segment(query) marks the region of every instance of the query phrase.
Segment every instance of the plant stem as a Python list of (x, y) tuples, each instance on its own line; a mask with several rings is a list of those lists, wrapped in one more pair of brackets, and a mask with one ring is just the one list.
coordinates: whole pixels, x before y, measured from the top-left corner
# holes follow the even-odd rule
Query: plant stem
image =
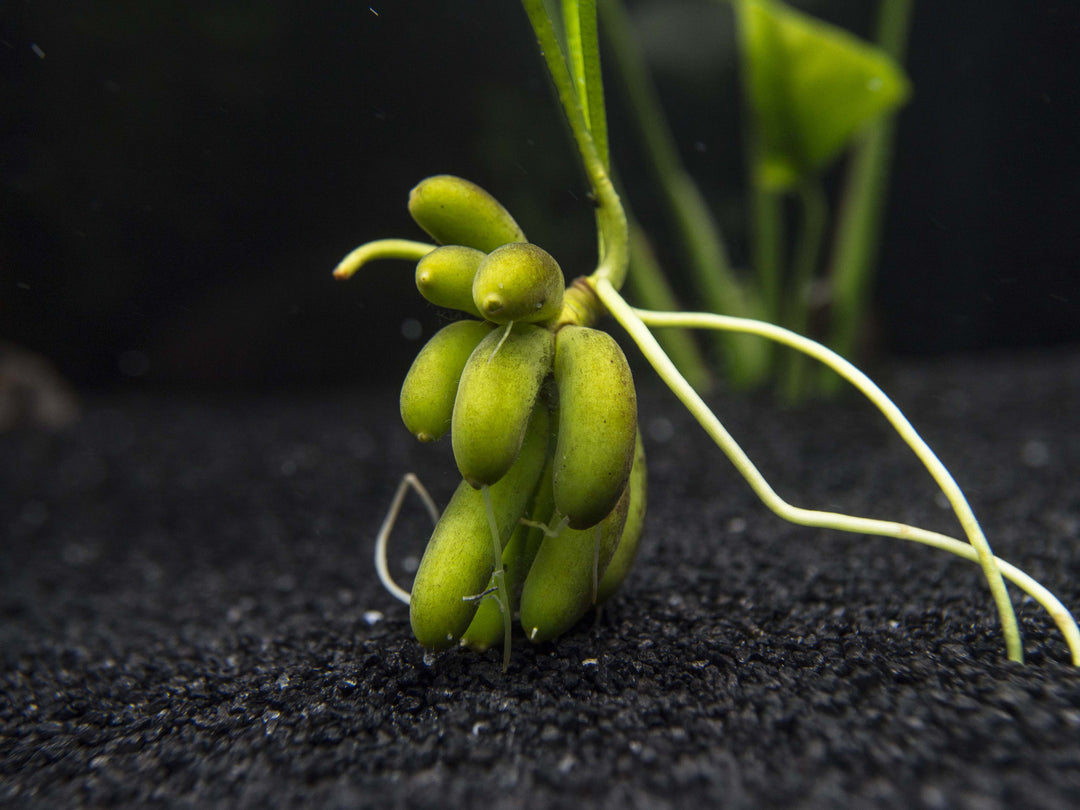
[(758, 285), (762, 308), (761, 317), (772, 322), (780, 319), (784, 260), (783, 251), (785, 236), (782, 194), (767, 188), (751, 176), (749, 196), (752, 227), (751, 234), (751, 260)]
[[(832, 290), (830, 347), (844, 356), (853, 357), (871, 290), (872, 265), (875, 261), (888, 187), (889, 169), (895, 134), (895, 115), (872, 123), (850, 158), (838, 219), (836, 239), (828, 275)], [(880, 47), (898, 62), (902, 62), (912, 13), (912, 0), (882, 0), (879, 13), (877, 40)], [(822, 390), (835, 391), (840, 384), (834, 375), (822, 372), (821, 381)]]
[(599, 50), (597, 23), (596, 0), (562, 0), (563, 18), (570, 61), (570, 70), (575, 82), (579, 98), (585, 99), (584, 108), (587, 125), (603, 165), (610, 172), (606, 116)]
[(948, 471), (891, 400), (864, 374), (837, 354), (817, 343), (773, 324), (707, 313), (659, 313), (632, 309), (613, 288), (600, 279), (596, 284), (597, 295), (612, 314), (629, 333), (657, 372), (730, 459), (767, 507), (785, 519), (796, 524), (910, 539), (918, 529), (906, 525), (796, 507), (783, 500), (771, 487), (714, 414), (681, 376), (650, 333), (646, 325), (722, 329), (761, 336), (796, 349), (826, 364), (860, 390), (884, 415), (928, 470), (951, 504), (978, 558), (997, 608), (1010, 660), (1023, 661), (1022, 641), (1014, 610), (990, 547), (963, 494)]
[(381, 259), (398, 259), (416, 262), (435, 249), (437, 245), (401, 239), (383, 239), (366, 243), (353, 250), (340, 262), (333, 272), (335, 278), (341, 280), (351, 278), (364, 264)]
[(489, 486), (485, 484), (481, 488), (485, 509), (493, 543), (494, 564), (492, 578), (495, 584), (496, 591), (495, 596), (501, 612), (503, 620), (504, 655), (503, 660), (503, 671), (508, 670), (511, 654), (511, 642), (512, 620), (508, 589), (502, 558), (503, 550), (500, 531), (494, 510)]
[[(801, 222), (794, 250), (789, 292), (781, 306), (780, 323), (792, 331), (804, 335), (808, 335), (812, 287), (828, 218), (828, 205), (820, 179), (811, 178), (799, 187), (798, 197), (801, 209)], [(782, 383), (785, 399), (790, 403), (800, 402), (807, 395), (806, 362), (807, 358), (800, 354), (789, 354), (786, 359)]]
[(390, 573), (387, 561), (387, 551), (388, 541), (409, 488), (417, 492), (432, 519), (433, 525), (437, 525), (440, 518), (439, 511), (429, 493), (417, 477), (412, 473), (407, 473), (402, 479), (395, 494), (387, 515), (377, 534), (374, 557), (377, 575), (386, 590), (400, 601), (409, 604), (411, 596), (409, 592), (397, 585)]
[(597, 203), (600, 257), (593, 277), (608, 279), (617, 290), (625, 281), (629, 256), (628, 226), (623, 208), (589, 129), (582, 101), (577, 94), (574, 82), (542, 0), (521, 0), (529, 18), (582, 160), (584, 169)]

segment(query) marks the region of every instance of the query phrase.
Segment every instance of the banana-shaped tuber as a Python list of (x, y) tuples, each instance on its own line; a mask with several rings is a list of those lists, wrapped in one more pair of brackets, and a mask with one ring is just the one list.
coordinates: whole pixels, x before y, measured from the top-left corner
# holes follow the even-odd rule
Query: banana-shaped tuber
[(443, 327), (425, 344), (411, 366), (402, 386), (400, 398), (400, 410), (403, 422), (409, 431), (421, 441), (428, 442), (441, 438), (450, 427), (458, 383), (469, 357), (484, 337), (491, 333), (493, 326), (482, 321), (462, 320)]
[(628, 483), (629, 503), (627, 519), (617, 547), (600, 582), (597, 593), (597, 603), (603, 603), (613, 595), (621, 585), (631, 569), (636, 556), (643, 529), (647, 505), (647, 483), (645, 454), (640, 431), (637, 431), (634, 462)]
[[(514, 531), (504, 550), (503, 561), (512, 609), (517, 609), (523, 584), (544, 537), (544, 530), (537, 526), (520, 523)], [(482, 601), (462, 640), (463, 644), (475, 650), (485, 650), (503, 641), (504, 625), (500, 607), (496, 599), (490, 598)], [(551, 518), (553, 506), (550, 457), (542, 475), (528, 513), (532, 521), (542, 522)], [(494, 588), (494, 576), (488, 584), (488, 589)]]
[(560, 416), (554, 462), (554, 495), (556, 510), (569, 519), (570, 528), (583, 528), (597, 524), (612, 510), (624, 490), (633, 463), (637, 425), (636, 394), (630, 370), (624, 354), (612, 337), (603, 331), (569, 324), (557, 332), (554, 374), (558, 391)]
[[(410, 619), (414, 635), (422, 646), (433, 649), (444, 649), (456, 643), (469, 626), (477, 609), (477, 601), (469, 598), (480, 594), (487, 586), (494, 567), (493, 541), (482, 493), (463, 481), (458, 487), (437, 524), (423, 556), (413, 584), (410, 600)], [(549, 416), (546, 408), (540, 407), (534, 410), (520, 454), (508, 472), (490, 491), (495, 520), (500, 532), (500, 542), (503, 546), (524, 515), (545, 464), (549, 441)]]
[(550, 370), (554, 348), (554, 337), (548, 330), (531, 324), (520, 324), (495, 330), (483, 339), (469, 358), (462, 373), (453, 409), (451, 438), (455, 459), (463, 478), (474, 487), (493, 484), (502, 478), (516, 458), (541, 384)]
[(461, 245), (444, 245), (429, 253), (420, 260), (416, 267), (416, 286), (425, 299), (436, 305), (465, 312), (483, 318), (473, 301), (472, 291), (474, 275), (486, 255), (481, 251)]
[(489, 193), (478, 185), (462, 178), (450, 175), (437, 175), (425, 179), (412, 189), (409, 196), (408, 207), (414, 221), (439, 243), (445, 245), (463, 245), (487, 253), (504, 244), (525, 241), (525, 235), (508, 211)]
[(565, 282), (561, 269), (555, 259), (541, 248), (530, 243), (505, 244), (489, 253), (480, 264), (473, 279), (472, 294), (474, 305), (485, 319), (501, 324), (516, 321), (539, 323), (556, 317), (562, 310)]
[(564, 528), (559, 535), (544, 539), (528, 574), (520, 598), (520, 623), (530, 641), (541, 642), (557, 638), (576, 624), (596, 601), (599, 593), (598, 580), (604, 575), (624, 529), (628, 513), (630, 493), (627, 487), (615, 507), (598, 525), (583, 529)]

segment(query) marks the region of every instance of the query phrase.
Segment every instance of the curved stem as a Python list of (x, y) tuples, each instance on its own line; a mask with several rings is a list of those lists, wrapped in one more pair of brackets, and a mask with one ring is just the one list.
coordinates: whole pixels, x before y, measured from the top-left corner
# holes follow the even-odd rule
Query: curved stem
[(382, 239), (366, 243), (351, 251), (337, 266), (333, 272), (335, 278), (341, 280), (349, 279), (364, 265), (372, 261), (383, 259), (398, 259), (416, 262), (437, 248), (434, 244), (402, 239)]
[(387, 560), (387, 549), (389, 537), (395, 524), (406, 494), (409, 488), (414, 489), (421, 498), (434, 524), (438, 523), (440, 516), (433, 499), (414, 473), (407, 473), (402, 479), (396, 491), (387, 515), (377, 535), (374, 555), (377, 574), (385, 589), (393, 596), (406, 604), (410, 603), (411, 597), (410, 593), (396, 584), (389, 571)]
[(868, 377), (845, 360), (823, 346), (780, 327), (758, 321), (704, 313), (659, 313), (632, 309), (612, 287), (601, 280), (596, 283), (597, 295), (612, 314), (629, 333), (660, 376), (725, 453), (768, 508), (785, 519), (796, 524), (909, 539), (915, 528), (896, 523), (857, 518), (851, 516), (796, 507), (783, 500), (773, 489), (715, 415), (678, 372), (659, 346), (646, 325), (723, 329), (759, 335), (792, 347), (828, 365), (854, 385), (878, 407), (927, 468), (950, 502), (978, 558), (999, 614), (1009, 659), (1023, 661), (1022, 642), (1016, 617), (1000, 571), (984, 535), (962, 492), (944, 466), (895, 405)]

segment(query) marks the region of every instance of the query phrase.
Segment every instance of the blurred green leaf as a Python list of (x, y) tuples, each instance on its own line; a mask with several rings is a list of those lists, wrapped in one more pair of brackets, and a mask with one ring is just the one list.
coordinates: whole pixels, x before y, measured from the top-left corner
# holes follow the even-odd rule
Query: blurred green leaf
[(866, 124), (897, 109), (910, 94), (910, 85), (901, 68), (886, 53), (845, 31), (797, 11), (776, 0), (740, 0), (736, 3), (746, 96), (754, 118), (756, 144), (755, 181), (772, 190), (790, 190), (808, 176), (823, 170), (849, 143)]

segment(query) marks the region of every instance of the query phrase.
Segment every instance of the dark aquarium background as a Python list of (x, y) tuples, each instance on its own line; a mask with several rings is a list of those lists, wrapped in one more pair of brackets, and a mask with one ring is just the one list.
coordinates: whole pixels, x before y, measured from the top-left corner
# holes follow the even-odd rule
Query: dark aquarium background
[[(479, 181), (507, 204), (532, 238), (558, 256), (568, 276), (588, 272), (594, 254), (591, 206), (523, 11), (510, 0), (378, 0), (367, 2), (22, 1), (0, 3), (0, 339), (44, 356), (79, 388), (128, 383), (213, 386), (301, 387), (399, 380), (423, 339), (446, 317), (419, 299), (408, 264), (384, 262), (346, 284), (332, 281), (329, 271), (346, 252), (363, 241), (384, 236), (420, 237), (404, 207), (410, 186), (429, 173), (451, 172)], [(1073, 2), (994, 3), (917, 1), (906, 65), (916, 92), (900, 115), (895, 165), (874, 298), (874, 349), (879, 357), (1055, 347), (1080, 342), (1080, 7)], [(638, 0), (631, 4), (686, 162), (720, 216), (736, 261), (746, 261), (741, 234), (745, 187), (730, 8), (707, 0)], [(617, 169), (638, 215), (653, 229), (667, 267), (678, 282), (678, 247), (664, 240), (664, 226), (615, 82), (608, 86)], [(873, 3), (821, 1), (795, 4), (868, 37), (872, 29)]]

